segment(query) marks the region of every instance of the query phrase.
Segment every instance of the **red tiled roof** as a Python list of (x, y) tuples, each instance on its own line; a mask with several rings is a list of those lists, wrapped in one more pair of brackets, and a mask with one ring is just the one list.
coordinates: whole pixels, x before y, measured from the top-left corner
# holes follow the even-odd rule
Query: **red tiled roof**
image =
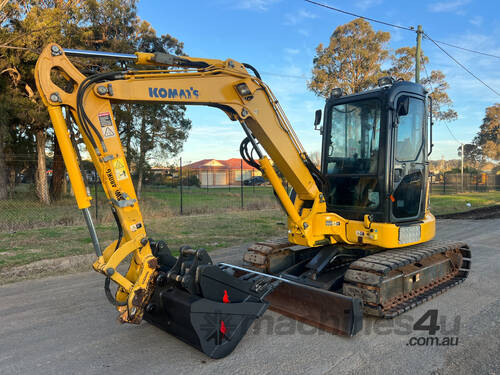
[[(209, 162), (215, 161), (223, 165), (221, 166), (208, 166), (208, 168), (221, 169), (240, 169), (241, 165), (241, 160), (243, 159), (237, 158), (232, 158), (227, 160), (209, 159), (204, 159), (185, 166), (193, 169), (200, 169), (207, 168), (206, 164), (211, 163)], [(248, 170), (255, 169), (248, 164), (243, 160), (243, 169)]]

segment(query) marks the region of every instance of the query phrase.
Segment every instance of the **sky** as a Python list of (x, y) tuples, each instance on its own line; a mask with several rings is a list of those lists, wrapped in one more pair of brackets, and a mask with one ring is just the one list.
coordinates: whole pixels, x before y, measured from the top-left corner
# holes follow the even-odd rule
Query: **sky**
[[(324, 107), (325, 101), (306, 88), (310, 78), (315, 50), (320, 43), (327, 45), (335, 28), (354, 19), (353, 17), (316, 6), (301, 0), (199, 0), (185, 1), (141, 0), (138, 5), (139, 17), (149, 22), (158, 34), (169, 34), (184, 43), (184, 50), (189, 56), (222, 59), (230, 58), (251, 64), (259, 70), (264, 81), (271, 87), (307, 152), (312, 153), (321, 150), (321, 136), (313, 127), (314, 111)], [(500, 2), (496, 0), (391, 1), (387, 0), (317, 0), (318, 2), (344, 10), (406, 27), (422, 25), (425, 33), (436, 40), (500, 56)], [(458, 119), (447, 124), (456, 138), (455, 140), (442, 122), (436, 122), (434, 129), (434, 149), (431, 159), (456, 159), (459, 142), (470, 143), (478, 130), (487, 107), (500, 102), (500, 97), (473, 78), (430, 42), (423, 39), (423, 50), (430, 60), (426, 70), (441, 69), (450, 85), (448, 93), (454, 103), (453, 108), (458, 112)], [(239, 156), (239, 144), (245, 135), (238, 122), (231, 122), (222, 111), (214, 108), (190, 106), (186, 114), (192, 121), (192, 129), (180, 155), (185, 163), (207, 158), (226, 159)], [(500, 93), (500, 59), (480, 55), (444, 46), (447, 51), (495, 90)], [(415, 45), (415, 33), (371, 22), (373, 29), (391, 32), (390, 49)]]

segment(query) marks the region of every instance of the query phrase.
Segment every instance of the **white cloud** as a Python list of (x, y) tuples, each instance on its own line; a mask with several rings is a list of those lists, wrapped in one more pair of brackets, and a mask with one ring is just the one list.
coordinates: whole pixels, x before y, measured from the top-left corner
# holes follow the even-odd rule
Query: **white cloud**
[(437, 12), (435, 13), (444, 12), (462, 12), (461, 8), (465, 5), (471, 1), (469, 0), (454, 0), (450, 1), (447, 1), (437, 2), (428, 6), (428, 9), (432, 12)]
[(478, 27), (482, 25), (483, 19), (481, 16), (475, 16), (469, 20), (469, 24), (470, 23), (475, 26), (479, 26)]
[(355, 5), (356, 7), (362, 10), (365, 10), (372, 7), (379, 5), (384, 1), (380, 0), (360, 0), (355, 3)]
[(304, 29), (298, 29), (298, 33), (306, 37), (309, 37), (310, 36), (310, 32), (308, 30)]
[(285, 24), (288, 25), (295, 25), (301, 22), (305, 19), (314, 19), (318, 16), (314, 14), (302, 9), (297, 12), (293, 13), (289, 13), (285, 14)]
[(299, 54), (300, 50), (299, 49), (291, 48), (284, 48), (284, 50), (287, 54), (294, 55), (295, 55)]
[(240, 1), (236, 1), (236, 7), (242, 9), (247, 9), (263, 11), (267, 11), (271, 5), (280, 1), (281, 0), (238, 0)]

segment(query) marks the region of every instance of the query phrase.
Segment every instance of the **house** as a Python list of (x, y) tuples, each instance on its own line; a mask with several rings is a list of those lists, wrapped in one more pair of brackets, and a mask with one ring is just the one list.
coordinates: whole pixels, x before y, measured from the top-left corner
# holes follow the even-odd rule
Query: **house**
[(251, 166), (241, 159), (237, 158), (232, 158), (227, 160), (205, 159), (183, 166), (192, 173), (196, 174), (202, 186), (217, 186), (240, 185), (242, 180), (248, 179), (254, 176), (260, 176), (262, 172)]

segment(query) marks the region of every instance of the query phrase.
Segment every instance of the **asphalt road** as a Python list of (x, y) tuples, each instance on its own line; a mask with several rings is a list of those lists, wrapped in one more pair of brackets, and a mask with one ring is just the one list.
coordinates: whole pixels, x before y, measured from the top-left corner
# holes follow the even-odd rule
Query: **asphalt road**
[[(116, 323), (116, 313), (103, 294), (101, 275), (89, 272), (20, 282), (0, 287), (0, 374), (136, 374), (209, 374), (216, 373), (261, 374), (418, 374), (500, 374), (500, 293), (498, 280), (500, 271), (500, 219), (485, 220), (438, 220), (439, 239), (466, 240), (473, 250), (473, 271), (465, 283), (393, 320), (364, 319), (364, 329), (355, 338), (344, 338), (317, 331), (268, 311), (259, 325), (255, 324), (233, 353), (222, 360), (212, 360), (186, 344), (147, 323), (136, 326)], [(412, 325), (429, 309), (438, 309), (438, 323), (441, 327), (436, 336), (441, 340), (445, 337), (459, 338), (456, 346), (428, 346), (408, 345), (412, 337), (429, 337), (426, 331), (412, 331)], [(212, 254), (216, 261), (240, 262), (242, 249), (217, 251)]]

